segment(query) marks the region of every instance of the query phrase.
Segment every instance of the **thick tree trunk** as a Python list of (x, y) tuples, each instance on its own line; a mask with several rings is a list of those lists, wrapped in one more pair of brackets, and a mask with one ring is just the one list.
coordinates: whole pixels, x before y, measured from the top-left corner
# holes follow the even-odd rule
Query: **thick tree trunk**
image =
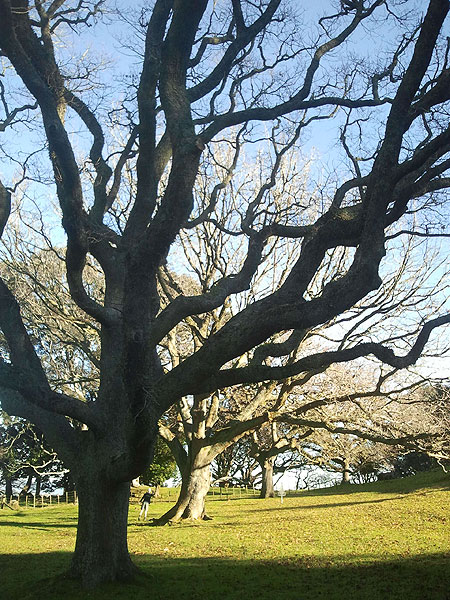
[(205, 500), (210, 487), (211, 476), (210, 463), (206, 463), (197, 457), (191, 470), (186, 476), (183, 482), (179, 497), (177, 503), (161, 517), (153, 522), (156, 525), (163, 525), (171, 521), (177, 521), (183, 519), (202, 520), (206, 520), (210, 519), (205, 510)]
[(9, 503), (12, 497), (13, 493), (12, 484), (13, 480), (10, 476), (5, 476), (5, 484), (6, 488), (5, 490), (6, 502), (8, 502)]
[(34, 476), (31, 474), (29, 475), (28, 475), (26, 484), (24, 486), (20, 492), (20, 496), (25, 496), (28, 494), (32, 484)]
[(341, 483), (342, 485), (349, 484), (350, 482), (350, 469), (349, 462), (345, 460), (344, 459), (343, 464), (342, 480)]
[(102, 582), (121, 581), (130, 580), (136, 570), (129, 556), (127, 542), (127, 526), (130, 488), (129, 483), (105, 482), (100, 478), (92, 476), (77, 482), (77, 488), (79, 508), (77, 537), (75, 551), (72, 561), (71, 574), (74, 578), (80, 579), (84, 588), (91, 588)]
[(261, 489), (260, 498), (271, 498), (275, 496), (273, 478), (273, 458), (269, 458), (264, 461), (262, 465), (262, 485)]
[(35, 494), (36, 496), (40, 496), (41, 490), (41, 478), (40, 476), (36, 476), (36, 485)]
[(75, 483), (70, 473), (67, 473), (64, 482), (64, 493), (70, 493), (74, 491), (75, 489)]

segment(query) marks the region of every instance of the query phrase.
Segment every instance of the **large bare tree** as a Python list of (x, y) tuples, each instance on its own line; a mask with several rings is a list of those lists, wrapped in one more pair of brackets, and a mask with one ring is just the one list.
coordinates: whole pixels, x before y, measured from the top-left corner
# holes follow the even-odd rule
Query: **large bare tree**
[[(51, 385), (37, 344), (22, 320), (19, 302), (4, 281), (0, 281), (0, 324), (7, 346), (0, 364), (1, 406), (10, 413), (27, 418), (40, 428), (74, 475), (79, 497), (79, 524), (71, 573), (86, 585), (130, 577), (133, 571), (126, 540), (129, 482), (148, 464), (161, 415), (184, 396), (208, 394), (229, 386), (284, 379), (369, 354), (397, 368), (415, 363), (434, 329), (450, 321), (446, 313), (424, 323), (419, 314), (413, 327), (416, 339), (398, 351), (398, 344), (384, 346), (374, 339), (283, 360), (309, 329), (337, 318), (382, 284), (382, 261), (388, 251), (393, 262), (398, 257), (389, 242), (397, 236), (442, 234), (436, 220), (450, 184), (449, 74), (447, 45), (442, 30), (449, 8), (447, 0), (431, 0), (426, 3), (366, 0), (330, 4), (327, 15), (296, 15), (289, 2), (277, 0), (244, 1), (156, 0), (139, 16), (128, 15), (141, 43), (139, 75), (122, 83), (114, 100), (117, 83), (98, 78), (98, 88), (90, 65), (66, 50), (68, 32), (94, 22), (108, 2), (0, 0), (0, 47), (4, 76), (0, 90), (4, 163), (25, 165), (20, 180), (42, 178), (46, 166), (28, 168), (37, 149), (32, 144), (47, 148), (66, 239), (66, 277), (72, 299), (101, 329), (100, 385), (93, 396), (84, 399)], [(286, 149), (299, 144), (324, 118), (341, 120), (340, 140), (347, 162), (320, 191), (320, 216), (298, 201), (283, 207), (283, 197), (271, 195)], [(235, 238), (245, 240), (246, 249), (235, 272), (227, 273), (190, 295), (178, 294), (167, 306), (161, 303), (158, 274), (166, 262), (176, 262), (180, 232), (205, 225), (227, 232), (229, 253), (233, 252)], [(233, 176), (242, 166), (237, 152), (232, 163), (222, 165), (223, 174), (207, 199), (193, 192), (199, 172), (206, 172), (224, 138), (233, 148), (269, 137), (273, 141), (261, 187), (246, 181), (246, 206), (230, 205), (231, 217), (224, 222), (215, 214), (225, 186), (233, 186)], [(188, 357), (175, 366), (162, 364), (159, 345), (179, 324), (230, 302), (241, 308), (217, 330), (212, 329)], [(272, 241), (295, 241), (296, 261), (273, 292), (250, 294), (253, 280), (263, 267)], [(393, 26), (399, 35), (388, 41), (378, 61), (363, 61), (348, 53), (347, 41)], [(17, 187), (8, 168), (0, 186), (0, 225), (3, 232)], [(351, 257), (316, 285), (315, 274), (328, 254), (340, 247), (351, 248)], [(85, 280), (86, 265), (95, 263), (105, 278), (104, 296), (95, 298)], [(282, 344), (272, 342), (279, 332), (291, 332)], [(247, 354), (251, 360), (241, 366), (233, 360)]]

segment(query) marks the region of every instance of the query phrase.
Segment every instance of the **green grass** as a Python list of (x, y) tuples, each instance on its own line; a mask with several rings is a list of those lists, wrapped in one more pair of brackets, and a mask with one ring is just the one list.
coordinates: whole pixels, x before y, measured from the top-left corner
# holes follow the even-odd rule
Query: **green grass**
[[(0, 512), (0, 597), (4, 600), (134, 599), (183, 600), (240, 599), (244, 596), (249, 599), (338, 600), (450, 600), (450, 477), (442, 472), (433, 472), (401, 480), (307, 492), (285, 498), (282, 505), (279, 499), (261, 500), (251, 498), (208, 496), (208, 513), (214, 517), (213, 521), (154, 528), (137, 522), (138, 505), (131, 506), (129, 526), (129, 545), (135, 561), (142, 569), (144, 575), (131, 585), (107, 585), (89, 593), (79, 590), (75, 583), (59, 575), (68, 567), (76, 533), (76, 506), (64, 505), (24, 510), (15, 513), (6, 509)], [(163, 501), (151, 504), (151, 516), (158, 516), (171, 505)]]

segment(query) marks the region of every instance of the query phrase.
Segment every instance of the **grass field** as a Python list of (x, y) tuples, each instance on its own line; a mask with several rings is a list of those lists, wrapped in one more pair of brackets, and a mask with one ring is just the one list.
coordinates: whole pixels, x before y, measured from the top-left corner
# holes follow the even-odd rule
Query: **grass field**
[[(89, 593), (79, 590), (75, 583), (61, 576), (69, 564), (76, 534), (76, 507), (72, 505), (12, 511), (5, 508), (0, 513), (0, 599), (5, 600), (140, 599), (183, 600), (237, 599), (350, 600), (450, 600), (450, 476), (440, 471), (404, 479), (367, 485), (303, 492), (292, 498), (263, 500), (235, 496), (228, 500), (215, 496), (208, 499), (208, 511), (215, 520), (197, 524), (192, 523), (155, 528), (137, 522), (138, 505), (131, 506), (129, 524), (129, 545), (135, 561), (142, 569), (143, 575), (132, 585), (108, 585)], [(151, 504), (151, 516), (158, 516), (171, 505), (167, 501)]]

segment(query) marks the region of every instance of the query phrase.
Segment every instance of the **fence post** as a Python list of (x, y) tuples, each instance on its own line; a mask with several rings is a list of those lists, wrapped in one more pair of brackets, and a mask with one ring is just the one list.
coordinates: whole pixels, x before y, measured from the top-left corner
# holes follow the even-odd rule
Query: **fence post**
[(41, 507), (45, 506), (44, 505), (44, 497), (41, 493)]
[(60, 502), (60, 497), (58, 493), (57, 495), (57, 502), (58, 506)]
[(27, 509), (28, 503), (28, 494), (26, 494), (25, 497), (25, 506)]
[(33, 494), (33, 508), (36, 508), (36, 494)]
[(67, 505), (69, 501), (68, 498), (68, 494), (67, 490), (65, 494), (66, 498), (66, 503)]

